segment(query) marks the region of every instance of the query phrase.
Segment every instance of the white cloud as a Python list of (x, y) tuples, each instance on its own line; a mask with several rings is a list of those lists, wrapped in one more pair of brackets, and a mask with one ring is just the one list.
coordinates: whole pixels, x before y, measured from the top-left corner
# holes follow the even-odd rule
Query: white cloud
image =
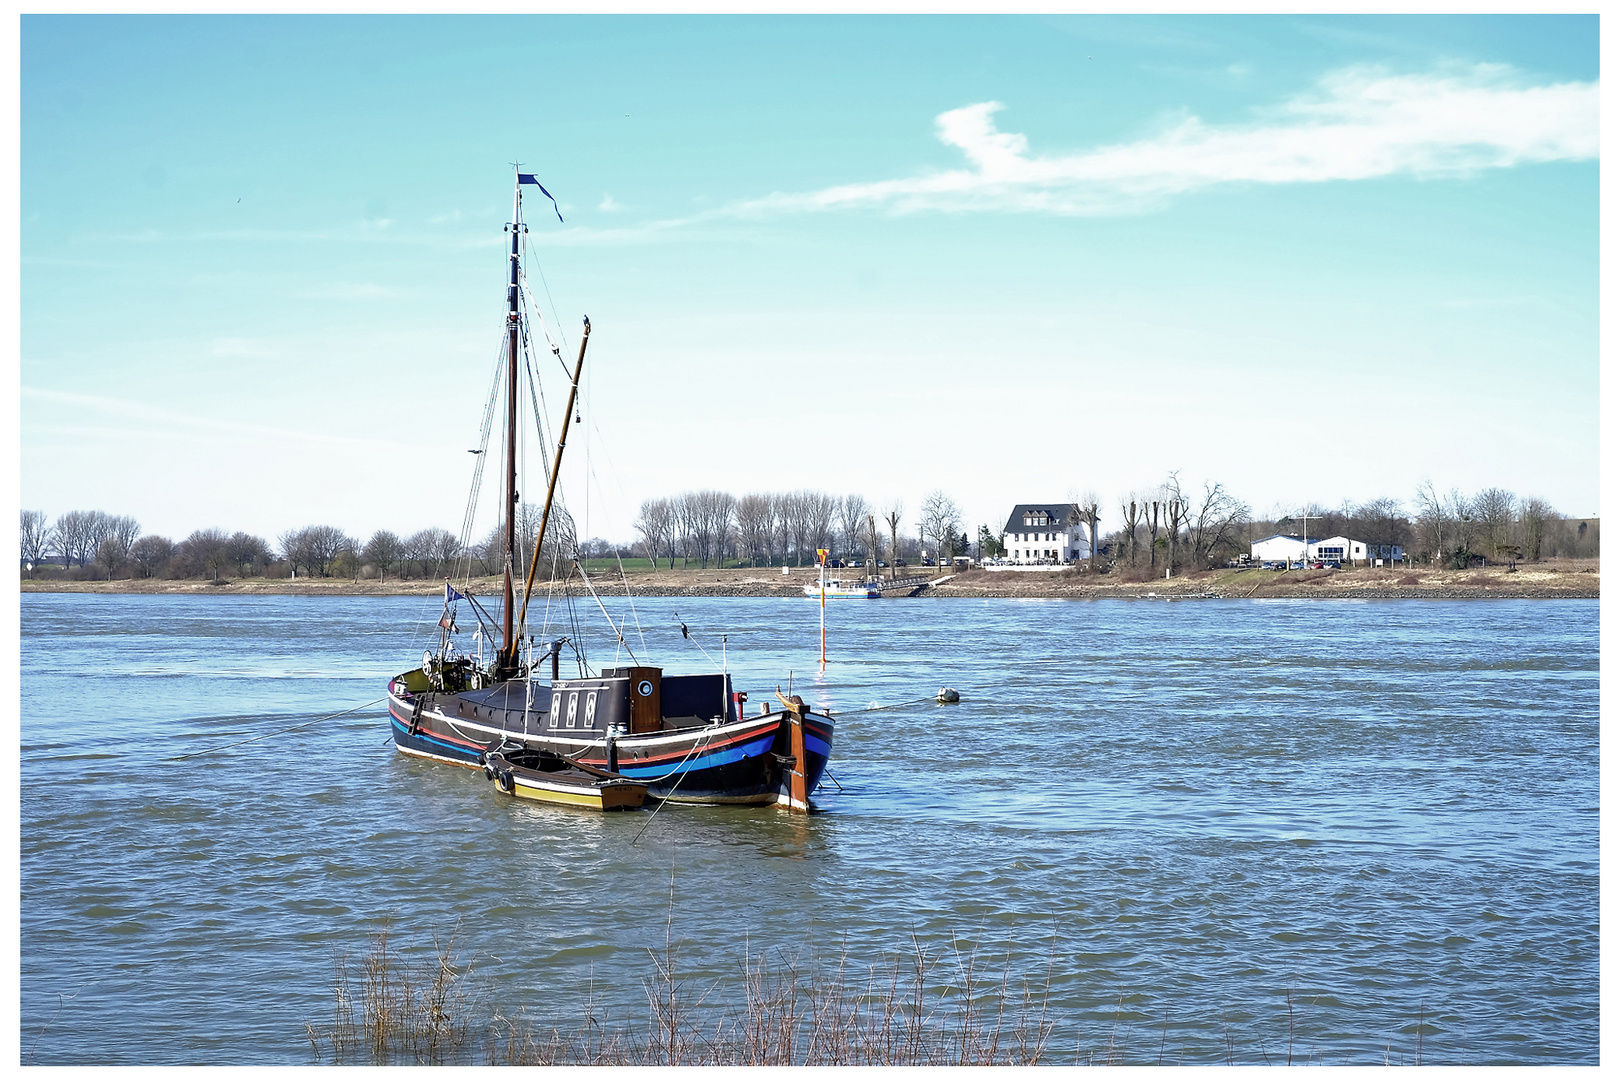
[(614, 212), (623, 210), (625, 208), (620, 204), (609, 194), (604, 193), (603, 197), (597, 208), (599, 211), (608, 212)]
[(1018, 209), (1070, 214), (1123, 212), (1175, 194), (1226, 183), (1317, 183), (1402, 175), (1419, 177), (1452, 176), (1531, 163), (1596, 158), (1598, 151), (1598, 86), (1594, 81), (1528, 86), (1506, 65), (1481, 65), (1423, 75), (1397, 75), (1377, 67), (1353, 67), (1328, 74), (1308, 93), (1260, 113), (1251, 123), (1212, 125), (1188, 115), (1148, 138), (1069, 154), (1032, 155), (1026, 135), (999, 131), (993, 119), (1002, 103), (984, 102), (942, 113), (935, 119), (939, 139), (963, 152), (969, 167), (898, 179), (842, 185), (808, 193), (776, 194), (734, 207), (740, 215), (879, 205), (894, 210)]

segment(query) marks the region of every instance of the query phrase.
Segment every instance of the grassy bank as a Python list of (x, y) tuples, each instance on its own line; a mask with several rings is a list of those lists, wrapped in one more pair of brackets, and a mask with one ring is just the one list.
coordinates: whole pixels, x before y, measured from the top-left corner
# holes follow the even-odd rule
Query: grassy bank
[[(1206, 597), (1235, 598), (1595, 598), (1599, 596), (1599, 560), (1592, 559), (1448, 570), (1429, 568), (1348, 568), (1340, 570), (1273, 571), (1225, 569), (1178, 574), (1166, 581), (1162, 571), (1119, 571), (1100, 575), (1077, 571), (1050, 573), (968, 570), (922, 592), (923, 596), (1101, 599), (1110, 597), (1152, 599)], [(106, 581), (22, 580), (21, 591), (127, 594), (293, 595), (428, 595), (442, 592), (443, 580), (390, 580), (226, 578), (216, 581), (151, 579)], [(627, 587), (635, 596), (802, 596), (803, 586), (817, 580), (813, 568), (716, 569), (634, 570), (621, 579), (615, 574), (592, 574), (592, 579), (603, 594), (623, 594)], [(480, 596), (498, 595), (502, 584), (498, 577), (472, 580), (471, 591)]]

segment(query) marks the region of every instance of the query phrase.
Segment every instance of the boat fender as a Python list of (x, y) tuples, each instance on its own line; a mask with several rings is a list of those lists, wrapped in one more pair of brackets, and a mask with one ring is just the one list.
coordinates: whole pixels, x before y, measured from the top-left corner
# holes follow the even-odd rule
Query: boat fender
[(512, 771), (509, 769), (500, 771), (497, 777), (497, 784), (504, 793), (511, 794), (514, 790), (514, 784)]

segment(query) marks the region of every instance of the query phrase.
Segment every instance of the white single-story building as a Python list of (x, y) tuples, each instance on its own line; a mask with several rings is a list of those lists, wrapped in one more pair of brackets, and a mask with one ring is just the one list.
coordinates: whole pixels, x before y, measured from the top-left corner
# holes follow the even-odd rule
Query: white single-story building
[(1091, 553), (1087, 527), (1081, 518), (1076, 503), (1062, 504), (1018, 504), (1013, 508), (1001, 538), (1005, 551), (1006, 564), (1012, 566), (1045, 566), (1062, 565), (1089, 558)]
[(1267, 562), (1303, 561), (1307, 552), (1305, 542), (1301, 537), (1282, 534), (1274, 535), (1251, 543), (1251, 558), (1256, 561)]
[(1369, 563), (1375, 560), (1382, 560), (1385, 564), (1404, 560), (1404, 551), (1400, 545), (1372, 545), (1343, 536), (1336, 536), (1311, 542), (1309, 558), (1317, 560), (1330, 560), (1355, 563)]
[(1380, 559), (1386, 564), (1403, 561), (1405, 553), (1400, 545), (1372, 545), (1343, 536), (1335, 536), (1306, 542), (1302, 537), (1278, 534), (1251, 544), (1251, 559), (1262, 562), (1277, 562), (1311, 560), (1336, 561), (1343, 563), (1368, 563)]

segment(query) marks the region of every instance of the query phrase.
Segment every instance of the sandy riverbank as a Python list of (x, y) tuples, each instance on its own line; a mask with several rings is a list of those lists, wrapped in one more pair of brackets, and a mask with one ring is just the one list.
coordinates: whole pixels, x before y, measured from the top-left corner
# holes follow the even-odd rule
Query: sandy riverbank
[[(1126, 583), (1119, 575), (966, 571), (924, 591), (922, 596), (1097, 599), (1102, 598), (1311, 598), (1332, 599), (1411, 598), (1598, 598), (1600, 577), (1598, 560), (1558, 560), (1541, 563), (1460, 571), (1427, 569), (1357, 569), (1309, 571), (1219, 570)], [(216, 582), (148, 579), (95, 582), (22, 580), (21, 591), (126, 594), (292, 595), (427, 595), (441, 591), (442, 581), (402, 581), (241, 578)], [(816, 575), (809, 567), (790, 571), (747, 569), (663, 570), (630, 574), (629, 587), (635, 596), (799, 596)], [(499, 593), (499, 578), (475, 579), (471, 587), (478, 596)], [(626, 585), (605, 575), (593, 580), (603, 594), (623, 594)]]

